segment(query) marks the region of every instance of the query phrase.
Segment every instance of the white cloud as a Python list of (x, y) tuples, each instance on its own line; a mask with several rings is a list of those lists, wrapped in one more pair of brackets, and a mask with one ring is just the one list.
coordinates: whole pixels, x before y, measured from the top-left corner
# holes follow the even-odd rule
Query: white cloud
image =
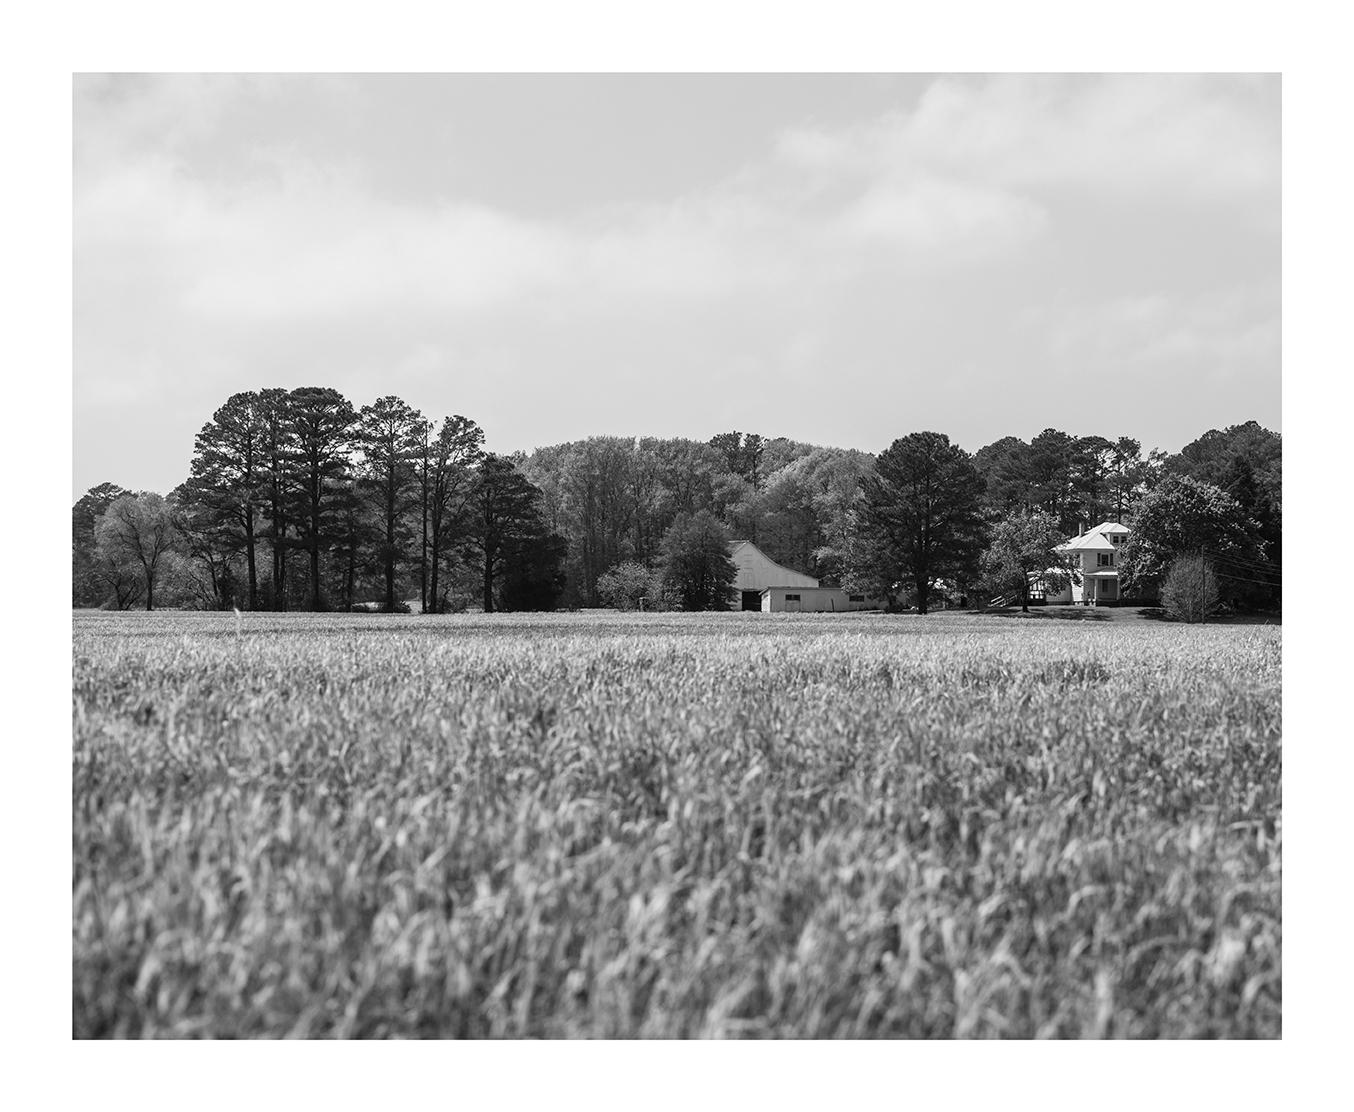
[(953, 182), (922, 180), (904, 186), (874, 185), (846, 207), (832, 228), (846, 234), (848, 247), (858, 247), (861, 241), (905, 248), (925, 253), (927, 265), (946, 264), (949, 251), (967, 259), (975, 251), (986, 254), (1004, 251), (1038, 234), (1045, 223), (1045, 211), (1032, 201), (1010, 193)]
[(1159, 191), (1173, 197), (1242, 197), (1268, 193), (1278, 185), (1278, 104), (1264, 81), (1131, 74), (1108, 77), (1007, 76), (984, 79), (940, 78), (926, 90), (916, 107), (835, 132), (809, 128), (791, 130), (781, 136), (776, 152), (786, 163), (814, 173), (837, 174), (848, 169), (864, 176), (910, 179), (927, 174), (950, 175), (992, 186), (1090, 189), (1130, 195)]
[[(99, 420), (136, 420), (134, 403), (174, 393), (183, 401), (181, 443), (233, 389), (314, 379), (365, 394), (406, 389), (413, 404), (491, 419), (497, 375), (534, 404), (498, 410), (517, 447), (601, 430), (662, 431), (698, 434), (716, 419), (869, 448), (899, 435), (898, 421), (939, 427), (1015, 377), (1035, 384), (1018, 403), (1047, 405), (1038, 383), (1134, 369), (1158, 384), (1195, 374), (1247, 376), (1251, 399), (1277, 393), (1278, 118), (1274, 83), (1205, 79), (938, 79), (912, 105), (839, 127), (784, 126), (722, 181), (640, 204), (600, 203), (567, 216), (534, 216), (433, 189), (382, 192), (360, 146), (317, 152), (301, 125), (273, 127), (266, 146), (232, 112), (241, 101), (286, 113), (297, 86), (245, 78), (77, 80), (75, 210), (76, 394), (82, 452), (97, 452)], [(321, 79), (308, 93), (307, 116), (362, 109), (362, 83)], [(832, 417), (802, 402), (826, 384), (843, 383), (872, 401)], [(655, 415), (650, 381), (680, 383)], [(155, 481), (124, 472), (117, 481), (150, 487)], [(701, 144), (698, 131), (673, 143)]]

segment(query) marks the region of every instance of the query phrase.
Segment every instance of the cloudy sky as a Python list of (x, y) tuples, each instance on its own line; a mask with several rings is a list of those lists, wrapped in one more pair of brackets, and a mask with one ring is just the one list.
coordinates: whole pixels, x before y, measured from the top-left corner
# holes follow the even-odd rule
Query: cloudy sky
[(480, 421), (492, 449), (505, 452), (597, 434), (709, 436), (730, 428), (877, 451), (908, 431), (938, 429), (972, 451), (1005, 434), (1028, 437), (1051, 425), (1076, 434), (1128, 435), (1172, 451), (1205, 430), (1253, 418), (1280, 429), (1280, 89), (1277, 77), (192, 77), (83, 76), (74, 83), (74, 492), (102, 481), (165, 492), (186, 477), (194, 433), (231, 392), (268, 386), (334, 385), (359, 405), (394, 392), (432, 417), (459, 412)]

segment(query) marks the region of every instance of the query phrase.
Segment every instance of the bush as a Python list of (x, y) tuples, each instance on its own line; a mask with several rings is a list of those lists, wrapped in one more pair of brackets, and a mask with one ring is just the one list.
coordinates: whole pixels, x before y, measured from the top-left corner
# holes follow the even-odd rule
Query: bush
[(1203, 622), (1218, 611), (1219, 597), (1217, 578), (1211, 561), (1198, 554), (1190, 554), (1176, 558), (1169, 567), (1161, 588), (1161, 605), (1168, 617), (1189, 623)]
[(654, 574), (642, 564), (637, 562), (624, 562), (614, 567), (599, 577), (597, 583), (598, 593), (602, 605), (620, 610), (639, 610), (641, 599), (646, 599), (650, 608), (656, 609), (661, 589)]

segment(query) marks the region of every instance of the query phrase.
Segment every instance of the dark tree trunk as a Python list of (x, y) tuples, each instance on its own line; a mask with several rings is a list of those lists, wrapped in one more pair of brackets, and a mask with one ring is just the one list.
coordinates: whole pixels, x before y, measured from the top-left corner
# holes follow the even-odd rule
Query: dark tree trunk
[(287, 557), (285, 545), (286, 533), (286, 521), (281, 511), (279, 495), (275, 492), (273, 497), (272, 514), (272, 541), (273, 587), (274, 592), (273, 607), (274, 611), (281, 612), (286, 610), (287, 588)]
[(312, 490), (310, 502), (309, 544), (311, 584), (311, 610), (318, 613), (322, 608), (322, 597), (320, 579), (320, 527), (321, 511), (319, 493), (319, 486), (321, 479), (312, 467)]
[(427, 447), (425, 434), (425, 453), (423, 462), (421, 492), (421, 529), (422, 533), (420, 566), (421, 612), (428, 613), (428, 502)]
[(486, 613), (494, 612), (493, 585), (493, 573), (491, 561), (486, 560), (483, 575), (483, 606)]
[(431, 543), (428, 598), (429, 608), (432, 613), (440, 613), (440, 600), (438, 592), (439, 584), (440, 548), (439, 536), (440, 532), (440, 523), (439, 516), (434, 509)]
[(1029, 608), (1028, 604), (1029, 600), (1029, 584), (1027, 576), (1022, 583), (1021, 596), (1022, 605), (1021, 607), (1022, 613), (1029, 613)]
[(384, 608), (386, 612), (393, 612), (395, 607), (395, 577), (394, 534), (393, 521), (388, 515), (386, 534), (386, 553), (383, 560), (383, 568), (385, 584), (385, 595)]
[(249, 609), (254, 612), (258, 607), (257, 572), (256, 567), (256, 542), (253, 512), (250, 508), (246, 518), (246, 546), (249, 600)]
[(277, 565), (278, 569), (276, 578), (277, 588), (276, 610), (281, 611), (286, 611), (288, 606), (287, 597), (287, 562), (287, 553), (285, 547), (280, 547), (277, 553)]

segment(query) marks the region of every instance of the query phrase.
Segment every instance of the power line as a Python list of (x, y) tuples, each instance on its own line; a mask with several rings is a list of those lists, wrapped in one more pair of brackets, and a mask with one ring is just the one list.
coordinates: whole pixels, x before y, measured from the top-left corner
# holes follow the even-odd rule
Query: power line
[(1240, 581), (1268, 587), (1278, 587), (1282, 585), (1278, 580), (1260, 580), (1221, 571), (1218, 571), (1214, 573), (1220, 577), (1236, 581)]
[(1258, 568), (1235, 564), (1225, 561), (1209, 560), (1217, 566), (1248, 574), (1265, 576), (1270, 575), (1281, 579), (1281, 573), (1278, 569)]
[(1253, 560), (1248, 558), (1222, 554), (1205, 549), (1204, 554), (1213, 560), (1230, 564), (1234, 566), (1248, 568), (1260, 571), (1272, 571), (1281, 572), (1281, 565), (1270, 561), (1262, 560)]

